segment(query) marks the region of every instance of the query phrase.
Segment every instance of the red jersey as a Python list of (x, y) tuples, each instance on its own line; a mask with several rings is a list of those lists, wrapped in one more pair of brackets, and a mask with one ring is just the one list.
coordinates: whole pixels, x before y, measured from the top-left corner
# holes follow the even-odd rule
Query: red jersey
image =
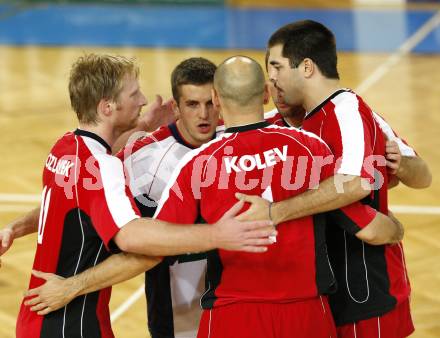
[[(236, 201), (234, 194), (238, 192), (254, 195), (259, 195), (270, 201), (279, 201), (300, 194), (334, 173), (334, 165), (333, 161), (317, 172), (312, 169), (318, 160), (332, 155), (324, 142), (312, 134), (293, 129), (270, 126), (266, 121), (240, 127), (228, 128), (222, 136), (188, 153), (179, 164), (163, 194), (155, 217), (172, 222), (193, 223), (200, 214), (208, 223), (215, 223)], [(208, 253), (208, 289), (202, 297), (201, 304), (204, 309), (240, 302), (261, 302), (284, 303), (307, 299), (331, 292), (335, 287), (333, 275), (326, 252), (325, 237), (325, 215), (316, 215), (283, 223), (277, 226), (278, 233), (276, 244), (271, 245), (266, 253), (258, 254), (217, 250)]]
[[(105, 141), (95, 134), (80, 130), (65, 134), (53, 147), (47, 159), (43, 173), (43, 188), (38, 233), (38, 240), (33, 269), (57, 274), (67, 278), (96, 265), (109, 256), (109, 248), (114, 245), (111, 241), (120, 228), (139, 216), (137, 208), (125, 184), (122, 162), (111, 154), (111, 150)], [(63, 308), (41, 317), (22, 304), (18, 318), (16, 330), (18, 338), (55, 337), (113, 337), (108, 306), (111, 288), (107, 288), (93, 293), (78, 297)], [(44, 280), (31, 276), (29, 288), (34, 288), (43, 284)]]
[[(338, 292), (330, 297), (330, 302), (337, 325), (382, 315), (394, 308), (397, 302), (403, 302), (409, 296), (410, 290), (401, 244), (380, 246), (371, 246), (361, 241), (337, 227), (329, 227), (327, 242), (330, 257), (338, 283)], [(387, 176), (385, 158), (385, 139), (372, 111), (360, 97), (348, 90), (339, 90), (328, 98), (305, 117), (303, 128), (321, 137), (330, 147), (339, 163), (337, 173), (359, 176), (369, 179), (375, 189), (363, 202), (386, 214), (388, 213), (387, 192)], [(330, 223), (350, 222), (343, 213), (352, 205), (330, 214)]]

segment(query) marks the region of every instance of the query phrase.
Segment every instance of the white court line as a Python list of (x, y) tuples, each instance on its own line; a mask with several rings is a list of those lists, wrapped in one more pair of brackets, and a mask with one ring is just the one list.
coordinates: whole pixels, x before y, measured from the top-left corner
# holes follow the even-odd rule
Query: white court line
[[(15, 212), (28, 211), (32, 209), (40, 200), (40, 196), (32, 194), (8, 194), (0, 193), (0, 212)], [(390, 205), (390, 209), (394, 212), (401, 214), (425, 214), (436, 215), (440, 214), (440, 206), (420, 205)], [(31, 202), (34, 205), (30, 205)]]
[(40, 202), (41, 198), (41, 194), (18, 194), (4, 193), (0, 193), (0, 202), (18, 202), (29, 203)]
[(111, 316), (111, 320), (112, 324), (115, 321), (123, 314), (139, 299), (144, 295), (145, 290), (145, 286), (143, 283), (131, 296), (114, 311), (112, 312)]
[(439, 215), (440, 213), (440, 207), (434, 206), (426, 206), (406, 205), (390, 205), (390, 209), (394, 212), (400, 214), (408, 214)]
[(22, 213), (23, 212), (27, 212), (32, 210), (35, 206), (34, 206), (27, 204), (4, 204), (0, 202), (0, 213), (18, 212)]
[(433, 16), (424, 24), (410, 37), (383, 63), (377, 68), (356, 88), (355, 93), (361, 94), (365, 92), (389, 72), (390, 69), (399, 62), (402, 58), (408, 54), (430, 33), (440, 24), (440, 11), (439, 11)]

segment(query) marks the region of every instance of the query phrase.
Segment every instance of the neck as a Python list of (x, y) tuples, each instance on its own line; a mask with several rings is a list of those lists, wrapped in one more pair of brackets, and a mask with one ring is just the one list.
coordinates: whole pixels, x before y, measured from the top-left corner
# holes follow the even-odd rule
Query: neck
[(194, 147), (199, 147), (203, 144), (206, 142), (198, 141), (192, 137), (190, 133), (186, 131), (186, 130), (182, 124), (183, 123), (182, 120), (178, 119), (176, 122), (176, 127), (181, 136), (187, 144), (188, 144)]
[(289, 125), (297, 128), (301, 127), (304, 119), (304, 118), (303, 114), (301, 117), (290, 116), (288, 117), (284, 117), (284, 119)]
[(222, 114), (225, 126), (227, 128), (246, 125), (260, 122), (264, 120), (264, 107), (263, 106), (259, 107), (255, 107), (255, 109), (249, 109), (245, 110), (239, 109), (223, 109)]
[(98, 123), (97, 125), (83, 124), (80, 123), (79, 128), (86, 131), (91, 132), (97, 135), (103, 139), (111, 148), (114, 144), (117, 139), (117, 138), (123, 133), (115, 130), (111, 130), (111, 128), (107, 128), (103, 123)]
[(307, 88), (307, 93), (305, 97), (304, 103), (304, 107), (307, 112), (311, 111), (325, 100), (336, 91), (340, 88), (339, 80), (335, 79), (329, 79), (322, 77), (309, 84), (309, 88)]

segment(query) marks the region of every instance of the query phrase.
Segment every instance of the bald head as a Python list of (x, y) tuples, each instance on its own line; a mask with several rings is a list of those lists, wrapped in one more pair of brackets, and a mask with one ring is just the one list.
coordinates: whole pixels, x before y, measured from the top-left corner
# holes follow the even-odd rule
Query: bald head
[(261, 105), (263, 102), (263, 96), (265, 85), (264, 73), (260, 65), (253, 59), (243, 56), (235, 56), (225, 60), (225, 61), (218, 66), (214, 76), (214, 86), (220, 98), (228, 105), (241, 106), (239, 107), (245, 108), (251, 105)]

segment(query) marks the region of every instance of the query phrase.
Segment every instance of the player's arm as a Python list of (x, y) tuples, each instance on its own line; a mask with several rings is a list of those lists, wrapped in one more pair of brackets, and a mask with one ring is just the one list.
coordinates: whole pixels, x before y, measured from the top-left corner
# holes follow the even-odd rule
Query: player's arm
[(417, 189), (421, 189), (426, 188), (430, 186), (432, 182), (432, 175), (429, 168), (427, 164), (421, 157), (417, 156), (402, 156), (401, 160), (400, 165), (396, 173), (396, 175), (402, 183), (409, 187)]
[(378, 245), (391, 244), (399, 242), (403, 239), (404, 234), (404, 230), (403, 226), (397, 218), (389, 211), (389, 215), (387, 216), (379, 212), (376, 215), (372, 221), (363, 229), (356, 233), (357, 238), (372, 245)]
[[(387, 165), (390, 170), (391, 174), (395, 175), (398, 180), (409, 187), (419, 189), (427, 188), (431, 185), (432, 179), (432, 175), (427, 164), (415, 151), (412, 147), (407, 144), (395, 133), (391, 127), (382, 117), (375, 113), (374, 114), (374, 118), (378, 123), (387, 141), (386, 146), (386, 151)], [(399, 181), (391, 180), (391, 186), (397, 185)]]
[[(244, 213), (240, 215), (237, 219), (242, 220), (254, 220), (271, 219), (276, 224), (286, 221), (332, 210), (348, 205), (365, 197), (370, 194), (369, 185), (366, 180), (358, 176), (337, 174), (326, 179), (320, 183), (317, 189), (309, 190), (299, 195), (274, 203), (270, 205), (268, 201), (256, 196), (241, 194), (236, 194), (237, 198), (251, 204), (250, 208)], [(270, 207), (270, 219), (269, 216), (269, 205)]]
[(132, 220), (119, 231), (114, 238), (115, 242), (122, 251), (154, 256), (170, 256), (187, 253), (203, 252), (218, 248), (229, 250), (237, 250), (251, 252), (265, 252), (268, 246), (274, 242), (268, 237), (277, 235), (270, 221), (250, 221), (240, 222), (233, 217), (244, 207), (241, 201), (227, 211), (221, 219), (213, 225), (205, 224), (180, 224), (176, 224), (154, 219), (141, 218)]
[(145, 136), (144, 132), (152, 132), (164, 125), (167, 125), (175, 120), (174, 113), (172, 107), (172, 99), (163, 102), (161, 95), (156, 95), (156, 100), (151, 104), (147, 107), (145, 113), (139, 118), (137, 126), (131, 130), (127, 131), (120, 135), (113, 145), (112, 150), (114, 154), (116, 153), (125, 146), (132, 136), (136, 137), (136, 133), (139, 132), (141, 136)]
[(31, 307), (30, 311), (37, 311), (39, 315), (44, 315), (63, 307), (76, 297), (82, 295), (102, 289), (132, 278), (150, 269), (159, 263), (161, 259), (157, 257), (149, 257), (141, 255), (125, 253), (120, 253), (111, 256), (99, 264), (80, 273), (72, 277), (66, 278), (50, 273), (46, 273), (38, 271), (32, 271), (33, 275), (46, 281), (44, 284), (36, 288), (28, 290), (24, 296), (28, 298), (24, 304)]
[(0, 251), (0, 256), (4, 254), (11, 246), (15, 238), (19, 238), (32, 233), (37, 232), (38, 228), (38, 224), (40, 211), (40, 207), (37, 207), (26, 214), (7, 225), (4, 229), (0, 230), (0, 240), (1, 244)]
[(402, 225), (394, 216), (390, 211), (388, 216), (379, 212), (370, 206), (359, 202), (357, 202), (343, 208), (332, 211), (327, 214), (330, 226), (334, 225), (340, 227), (349, 233), (361, 240), (372, 245), (379, 245), (395, 243), (401, 241), (403, 238), (404, 230)]
[[(395, 186), (400, 182), (411, 188), (420, 189), (426, 188), (430, 186), (432, 181), (432, 175), (426, 162), (420, 157), (414, 153), (413, 155), (402, 155), (402, 151), (406, 149), (400, 149), (398, 141), (392, 140), (388, 140), (386, 144), (386, 158), (388, 170), (391, 175), (389, 180), (388, 187), (391, 188)], [(404, 143), (400, 141), (402, 145)], [(409, 151), (405, 152), (409, 154)]]

